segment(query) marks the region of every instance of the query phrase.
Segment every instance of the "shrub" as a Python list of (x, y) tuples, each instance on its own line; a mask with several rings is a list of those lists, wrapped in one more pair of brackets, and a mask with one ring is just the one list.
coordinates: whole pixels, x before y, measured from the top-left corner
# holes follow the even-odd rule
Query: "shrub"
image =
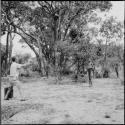
[(108, 67), (104, 68), (103, 69), (103, 78), (109, 78), (110, 71)]
[(71, 71), (67, 69), (63, 69), (62, 74), (64, 75), (68, 75), (72, 74), (72, 71)]
[(101, 78), (102, 76), (102, 74), (97, 71), (95, 71), (95, 78)]
[(73, 74), (72, 76), (72, 80), (75, 82), (79, 82), (86, 83), (87, 81), (87, 75), (86, 74), (76, 75), (78, 74)]

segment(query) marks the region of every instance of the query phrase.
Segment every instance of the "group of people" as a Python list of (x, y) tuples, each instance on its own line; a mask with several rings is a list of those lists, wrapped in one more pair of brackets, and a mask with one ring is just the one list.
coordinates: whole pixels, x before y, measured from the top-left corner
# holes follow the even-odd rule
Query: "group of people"
[[(22, 90), (21, 84), (22, 84), (19, 79), (20, 69), (27, 66), (31, 64), (30, 62), (29, 62), (25, 64), (18, 64), (16, 58), (14, 57), (12, 57), (12, 63), (10, 67), (10, 75), (8, 76), (9, 78), (9, 87), (6, 88), (8, 88), (6, 93), (5, 94), (4, 99), (7, 100), (8, 100), (8, 97), (12, 90), (14, 86), (16, 87), (18, 91), (20, 96), (20, 100), (22, 101), (25, 100)], [(92, 62), (90, 61), (89, 60), (88, 68), (87, 72), (88, 70), (89, 81), (89, 85), (92, 86), (92, 79), (91, 74), (93, 70)]]
[[(10, 67), (9, 83), (9, 86), (7, 91), (4, 97), (5, 100), (9, 99), (8, 98), (8, 96), (12, 90), (13, 86), (16, 86), (20, 95), (20, 99), (21, 101), (25, 100), (22, 90), (21, 85), (22, 84), (19, 79), (20, 70), (23, 66), (24, 67), (31, 65), (30, 60), (28, 63), (24, 64), (18, 64), (16, 58), (14, 57), (12, 57), (12, 63)], [(92, 72), (94, 76), (94, 69), (95, 71), (94, 67), (95, 68), (91, 60), (89, 60), (87, 68), (88, 77), (89, 81), (89, 85), (91, 88), (92, 84)], [(117, 77), (119, 76), (118, 71), (118, 67), (117, 65), (115, 69), (117, 76)]]

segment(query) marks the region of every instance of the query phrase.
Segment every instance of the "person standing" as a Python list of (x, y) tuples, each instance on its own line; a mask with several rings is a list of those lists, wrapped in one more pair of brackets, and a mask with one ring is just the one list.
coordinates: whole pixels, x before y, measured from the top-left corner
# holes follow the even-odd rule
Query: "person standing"
[(89, 85), (91, 88), (92, 84), (92, 77), (93, 65), (91, 61), (89, 60), (87, 69), (89, 81)]
[(92, 62), (92, 70), (93, 78), (95, 78), (95, 66)]
[(14, 57), (12, 57), (12, 63), (10, 67), (10, 74), (9, 79), (11, 88), (10, 86), (10, 88), (7, 92), (4, 99), (6, 100), (11, 90), (12, 85), (13, 86), (16, 86), (20, 95), (20, 96), (21, 100), (20, 98), (21, 101), (25, 100), (23, 94), (21, 87), (21, 82), (19, 80), (19, 73), (21, 68), (26, 66), (30, 65), (30, 63), (24, 64), (19, 64), (16, 62), (16, 58)]
[(115, 65), (115, 70), (117, 77), (118, 79), (119, 77), (119, 67), (117, 63)]

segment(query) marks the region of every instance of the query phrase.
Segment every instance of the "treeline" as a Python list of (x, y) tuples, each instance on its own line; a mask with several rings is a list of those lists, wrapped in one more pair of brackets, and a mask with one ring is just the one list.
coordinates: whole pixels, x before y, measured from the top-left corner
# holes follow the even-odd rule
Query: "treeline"
[[(12, 42), (13, 38), (12, 34), (17, 34), (21, 36), (20, 42), (24, 42), (32, 49), (36, 56), (41, 76), (44, 76), (48, 74), (48, 70), (51, 69), (59, 81), (61, 78), (62, 73), (69, 67), (75, 65), (75, 70), (77, 74), (83, 71), (88, 62), (88, 59), (90, 59), (94, 62), (98, 62), (98, 60), (101, 60), (103, 67), (106, 63), (109, 56), (116, 57), (117, 55), (119, 61), (123, 62), (123, 52), (114, 45), (113, 44), (111, 48), (111, 42), (114, 37), (117, 42), (123, 37), (123, 24), (112, 17), (103, 21), (97, 16), (96, 11), (98, 9), (101, 11), (109, 10), (112, 5), (110, 1), (37, 1), (33, 2), (7, 1), (2, 1), (1, 4), (1, 35), (7, 34), (6, 45), (4, 53), (2, 56), (2, 60), (5, 60), (5, 72), (9, 67), (11, 63), (12, 47)], [(90, 28), (88, 24), (93, 23), (96, 25), (101, 25), (100, 29), (93, 27)], [(117, 51), (115, 55), (112, 50), (109, 55), (108, 49), (110, 45), (111, 49), (115, 48)], [(92, 44), (93, 38), (96, 38), (96, 44)], [(101, 35), (105, 39), (98, 39), (98, 35)]]

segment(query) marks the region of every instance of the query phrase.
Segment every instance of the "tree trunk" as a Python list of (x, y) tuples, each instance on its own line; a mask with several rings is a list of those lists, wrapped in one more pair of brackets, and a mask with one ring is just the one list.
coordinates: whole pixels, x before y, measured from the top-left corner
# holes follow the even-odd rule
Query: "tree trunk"
[(42, 72), (41, 68), (42, 70), (41, 61), (41, 60), (38, 54), (37, 56), (36, 56), (39, 67), (39, 72), (41, 76), (43, 75)]
[[(9, 34), (11, 33), (7, 32), (6, 47), (6, 54), (5, 67), (5, 72), (7, 72), (8, 66), (8, 52), (9, 40)], [(6, 75), (7, 75), (7, 74), (6, 73)]]
[[(52, 68), (54, 73), (55, 79), (56, 77), (56, 50), (55, 45), (56, 37), (56, 33), (55, 29), (56, 28), (52, 29), (52, 38), (53, 36), (52, 41), (51, 47), (52, 49), (52, 63), (53, 61), (52, 65), (53, 67)], [(57, 83), (57, 78), (56, 81)]]
[(109, 77), (108, 74), (109, 76), (109, 72), (107, 70), (107, 47), (108, 39), (106, 39), (105, 52), (104, 58), (103, 69), (103, 77), (105, 78)]
[(10, 40), (9, 53), (9, 68), (11, 64), (11, 62), (12, 50), (13, 45), (12, 41), (14, 37), (12, 39), (12, 34), (10, 32), (10, 36), (9, 34), (10, 38), (9, 36)]
[(0, 45), (0, 80), (1, 82), (2, 70), (2, 63), (1, 56), (2, 58), (1, 51), (1, 42)]
[(40, 70), (42, 71), (42, 75), (45, 75), (45, 68), (44, 57), (42, 53), (42, 48), (40, 43), (40, 39), (38, 37), (38, 41), (37, 39), (39, 47), (39, 55), (40, 59), (39, 57), (41, 64), (40, 62), (41, 66), (41, 69)]
[(32, 45), (28, 42), (26, 38), (19, 33), (18, 32), (14, 32), (19, 35), (23, 38), (26, 43), (31, 49), (35, 54), (37, 59), (40, 70), (39, 71), (41, 72), (39, 72), (42, 77), (42, 72), (41, 68), (42, 70), (41, 66), (42, 68), (41, 63), (40, 56)]
[(104, 65), (102, 66), (106, 66), (107, 60), (107, 47), (108, 39), (106, 39), (105, 50), (104, 61)]

